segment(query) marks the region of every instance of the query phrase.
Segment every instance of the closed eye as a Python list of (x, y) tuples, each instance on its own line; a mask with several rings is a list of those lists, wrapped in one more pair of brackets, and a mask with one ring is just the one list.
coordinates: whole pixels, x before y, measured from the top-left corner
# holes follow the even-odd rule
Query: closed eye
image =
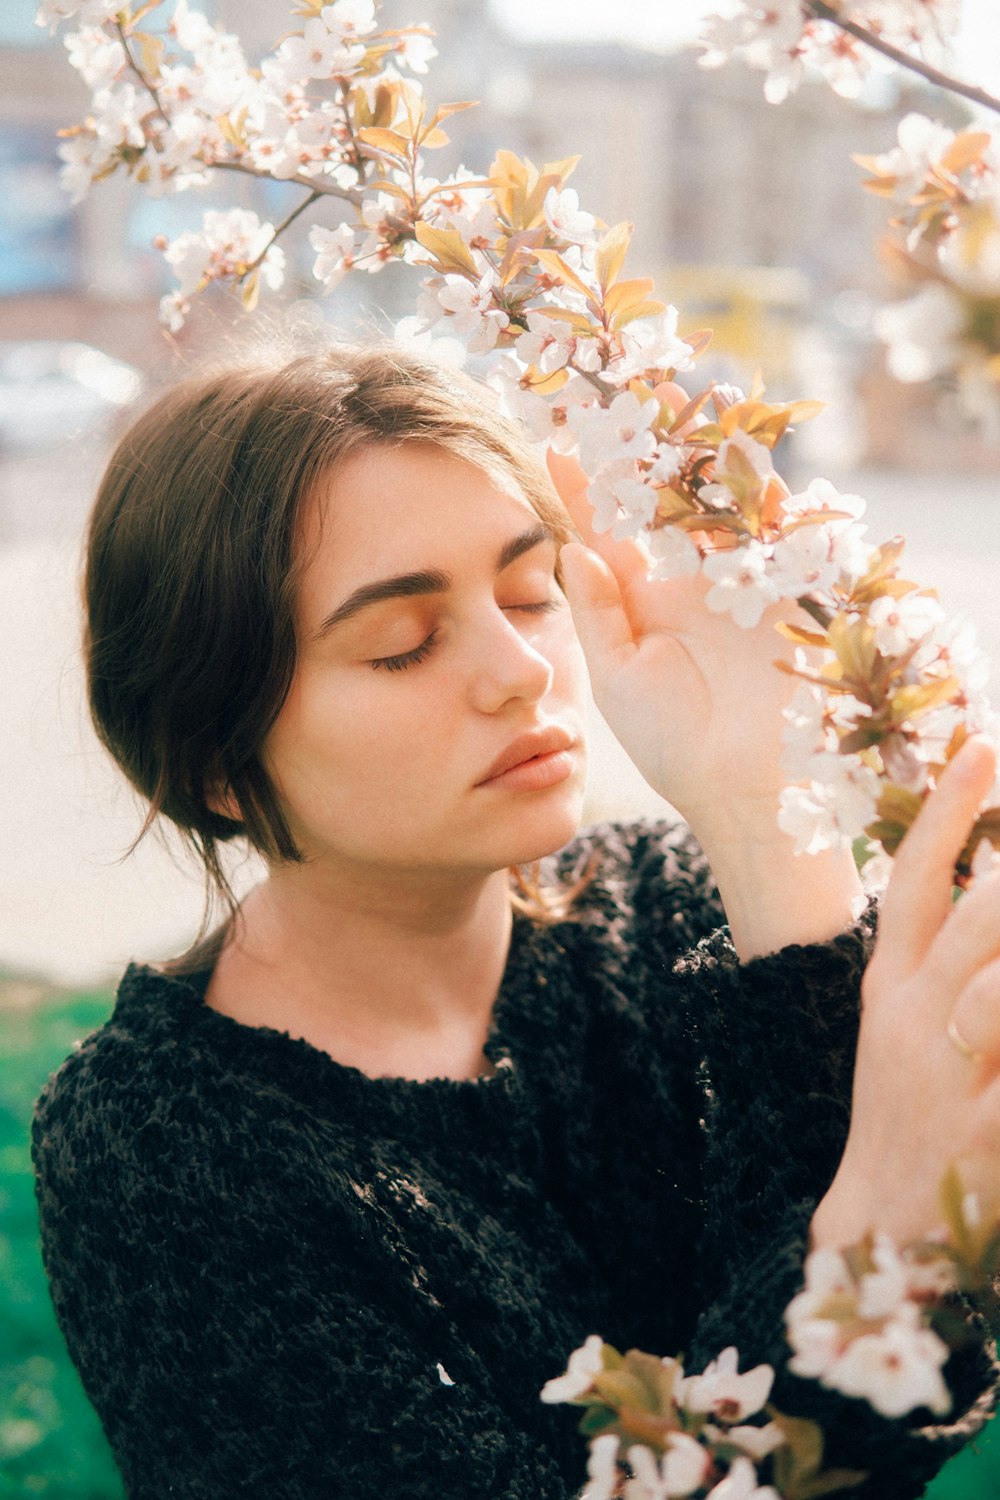
[(548, 613), (561, 608), (563, 600), (554, 598), (550, 598), (545, 600), (514, 605), (504, 606), (505, 611), (515, 611), (539, 615)]
[(372, 670), (402, 671), (423, 661), (430, 653), (436, 641), (437, 631), (433, 630), (421, 644), (409, 652), (373, 659), (370, 663)]

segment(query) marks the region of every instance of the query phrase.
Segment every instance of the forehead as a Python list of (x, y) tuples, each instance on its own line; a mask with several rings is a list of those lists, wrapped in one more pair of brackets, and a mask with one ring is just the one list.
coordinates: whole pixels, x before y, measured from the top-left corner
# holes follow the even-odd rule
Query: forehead
[(395, 445), (370, 445), (341, 460), (317, 486), (302, 508), (297, 549), (303, 582), (320, 573), (328, 583), (343, 581), (348, 586), (397, 572), (432, 566), (447, 568), (483, 549), (494, 550), (538, 519), (536, 510), (511, 475), (498, 466), (488, 469), (430, 443), (409, 442)]

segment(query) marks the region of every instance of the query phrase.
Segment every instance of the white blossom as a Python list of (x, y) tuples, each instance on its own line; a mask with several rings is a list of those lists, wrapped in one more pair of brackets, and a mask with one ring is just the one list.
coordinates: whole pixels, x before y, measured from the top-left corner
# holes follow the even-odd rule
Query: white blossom
[(148, 112), (149, 102), (145, 93), (141, 94), (131, 82), (124, 82), (99, 90), (94, 96), (94, 126), (98, 141), (106, 148), (113, 151), (123, 147), (143, 147), (146, 139), (142, 122)]
[(550, 1404), (570, 1402), (583, 1395), (591, 1388), (594, 1378), (603, 1372), (603, 1341), (599, 1335), (593, 1334), (588, 1337), (584, 1344), (570, 1355), (566, 1372), (561, 1376), (548, 1380), (541, 1393), (541, 1401)]
[(693, 349), (677, 332), (679, 315), (677, 307), (669, 306), (662, 313), (646, 318), (636, 318), (620, 331), (622, 355), (614, 369), (618, 378), (640, 373), (648, 369), (687, 371), (693, 366)]
[(682, 1432), (672, 1432), (667, 1435), (667, 1451), (658, 1459), (646, 1446), (634, 1445), (627, 1450), (627, 1459), (635, 1476), (626, 1483), (623, 1492), (624, 1500), (669, 1500), (690, 1495), (703, 1484), (710, 1470), (712, 1461), (708, 1450), (694, 1438)]
[(616, 1493), (619, 1475), (617, 1458), (620, 1439), (613, 1434), (602, 1434), (591, 1441), (587, 1470), (589, 1482), (580, 1495), (579, 1500), (611, 1500)]
[(704, 1429), (705, 1440), (711, 1442), (724, 1441), (739, 1448), (756, 1464), (787, 1442), (785, 1432), (775, 1420), (762, 1426), (742, 1424), (720, 1429), (708, 1423)]
[(960, 336), (964, 329), (966, 314), (960, 298), (948, 287), (936, 281), (923, 286), (913, 297), (888, 304), (877, 311), (874, 320), (874, 332), (887, 346), (887, 363), (892, 376), (904, 383), (922, 382), (953, 368), (958, 358)]
[(808, 514), (820, 514), (831, 511), (844, 513), (854, 519), (860, 519), (866, 510), (866, 501), (860, 496), (842, 493), (826, 478), (814, 478), (804, 491), (789, 495), (782, 501), (782, 510), (786, 515), (798, 517)]
[(823, 525), (800, 527), (777, 540), (773, 549), (772, 577), (781, 597), (797, 598), (807, 593), (823, 592), (831, 587), (840, 576), (841, 568), (835, 557), (831, 530)]
[(767, 1401), (774, 1378), (774, 1371), (770, 1365), (761, 1365), (743, 1374), (738, 1373), (738, 1350), (730, 1345), (700, 1374), (685, 1378), (681, 1401), (688, 1411), (710, 1413), (726, 1421), (738, 1422), (760, 1410)]
[(547, 192), (544, 201), (544, 213), (548, 226), (557, 237), (570, 241), (587, 242), (593, 239), (596, 221), (593, 215), (580, 209), (578, 192), (568, 188), (561, 191), (552, 186)]
[(54, 30), (62, 22), (78, 16), (82, 25), (100, 26), (113, 21), (122, 7), (122, 0), (42, 0), (35, 17), (36, 24)]
[(159, 321), (171, 332), (178, 333), (183, 326), (190, 309), (190, 303), (188, 298), (178, 291), (174, 291), (163, 296), (160, 300), (158, 309)]
[(436, 293), (436, 300), (440, 311), (448, 316), (456, 333), (467, 339), (470, 350), (474, 352), (484, 352), (494, 347), (500, 334), (509, 323), (509, 314), (493, 306), (493, 295), (499, 284), (496, 273), (488, 269), (476, 285), (462, 276), (454, 274), (444, 276)]
[(874, 163), (878, 172), (896, 178), (892, 200), (906, 203), (922, 187), (931, 168), (943, 155), (955, 138), (955, 133), (922, 114), (910, 112), (900, 122), (897, 128), (897, 145), (890, 151), (876, 157)]
[(879, 1333), (863, 1334), (853, 1339), (823, 1378), (822, 1383), (845, 1394), (865, 1399), (886, 1417), (900, 1417), (917, 1407), (925, 1406), (937, 1414), (944, 1415), (951, 1409), (951, 1397), (940, 1372), (949, 1354), (947, 1346), (933, 1331), (894, 1319)]
[(571, 358), (575, 341), (572, 330), (567, 323), (546, 316), (543, 311), (529, 310), (527, 317), (528, 330), (519, 337), (515, 345), (517, 356), (527, 365), (531, 365), (544, 374), (551, 374), (564, 367)]
[(114, 155), (92, 135), (82, 134), (70, 138), (60, 144), (58, 154), (61, 161), (60, 186), (70, 194), (74, 203), (81, 201), (88, 191), (96, 175), (111, 163)]
[(410, 31), (398, 37), (395, 42), (395, 54), (413, 73), (426, 74), (430, 62), (439, 54), (430, 36)]
[(364, 46), (346, 39), (340, 33), (330, 30), (321, 18), (315, 17), (306, 21), (302, 34), (287, 37), (268, 61), (268, 76), (287, 85), (301, 83), (311, 79), (326, 80), (341, 74), (349, 74), (364, 56)]
[(744, 628), (752, 628), (758, 624), (765, 609), (779, 598), (778, 590), (768, 570), (767, 550), (760, 542), (751, 541), (730, 549), (709, 554), (703, 561), (702, 569), (713, 585), (705, 597), (706, 606), (714, 613), (730, 612), (736, 624)]
[(930, 631), (944, 619), (944, 613), (938, 601), (930, 596), (913, 591), (897, 599), (888, 595), (878, 596), (867, 608), (867, 621), (873, 627), (877, 649), (886, 657), (902, 655), (914, 644), (929, 635)]
[(972, 857), (971, 864), (971, 873), (974, 881), (978, 881), (1000, 869), (1000, 852), (993, 845), (990, 839), (984, 836), (979, 841)]
[(770, 1485), (759, 1486), (756, 1469), (748, 1458), (739, 1455), (734, 1461), (727, 1475), (708, 1492), (707, 1500), (781, 1500), (779, 1492)]
[(210, 45), (215, 34), (215, 29), (203, 12), (191, 8), (188, 0), (176, 0), (168, 28), (181, 47), (190, 52), (195, 52)]
[(699, 551), (690, 537), (676, 527), (667, 526), (656, 529), (647, 533), (644, 540), (653, 560), (650, 572), (653, 578), (668, 578), (680, 576), (692, 576), (699, 571), (701, 562)]
[(284, 273), (284, 252), (272, 243), (274, 228), (269, 222), (261, 223), (255, 212), (239, 209), (226, 211), (208, 211), (204, 216), (201, 230), (184, 232), (167, 245), (163, 255), (176, 274), (181, 299), (187, 298), (213, 279), (242, 275), (248, 265), (264, 252), (260, 268), (261, 280), (274, 290), (282, 284)]
[(608, 408), (595, 404), (575, 407), (570, 414), (570, 421), (579, 444), (581, 465), (589, 472), (595, 472), (607, 464), (624, 459), (640, 459), (650, 457), (655, 450), (657, 440), (650, 429), (658, 414), (657, 403), (653, 400), (642, 402), (631, 390), (616, 395)]
[(320, 13), (321, 20), (333, 34), (359, 37), (369, 35), (376, 30), (378, 25), (374, 0), (334, 0), (334, 2), (324, 7)]
[(520, 420), (532, 440), (549, 444), (557, 451), (567, 453), (576, 448), (576, 437), (569, 420), (569, 414), (576, 405), (592, 400), (593, 390), (583, 379), (571, 376), (558, 393), (544, 398), (531, 388), (528, 374), (512, 354), (504, 354), (487, 376), (488, 382), (498, 393), (503, 414)]
[(86, 26), (65, 35), (63, 39), (70, 65), (79, 72), (87, 86), (93, 91), (105, 89), (114, 83), (126, 62), (125, 53), (120, 40), (99, 26)]
[[(837, 735), (827, 718), (825, 697), (822, 688), (806, 682), (800, 682), (792, 698), (783, 710), (784, 719), (782, 764), (787, 776), (796, 781), (807, 777), (812, 760), (819, 750), (836, 749)], [(800, 656), (803, 665), (805, 660), (804, 651)]]
[(331, 230), (316, 225), (311, 229), (308, 236), (310, 245), (317, 253), (313, 268), (313, 275), (329, 290), (336, 286), (352, 268), (359, 253), (364, 253), (376, 243), (375, 237), (371, 236), (361, 243), (362, 249), (358, 250), (359, 240), (355, 228), (346, 222)]

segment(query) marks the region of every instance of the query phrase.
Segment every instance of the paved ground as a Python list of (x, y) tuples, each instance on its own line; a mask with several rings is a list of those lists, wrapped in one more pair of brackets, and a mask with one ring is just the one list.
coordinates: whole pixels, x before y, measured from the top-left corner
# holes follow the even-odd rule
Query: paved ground
[[(150, 839), (122, 863), (140, 821), (137, 805), (107, 764), (86, 722), (82, 701), (76, 597), (80, 529), (97, 455), (80, 448), (44, 463), (0, 466), (0, 787), (0, 965), (71, 982), (106, 978), (132, 956), (151, 957), (179, 948), (196, 924), (201, 904), (200, 881), (173, 856)], [(938, 586), (948, 611), (971, 613), (994, 660), (1000, 662), (1000, 483), (869, 473), (840, 482), (869, 498), (871, 536), (908, 535), (911, 576)], [(594, 816), (655, 808), (657, 804), (601, 725), (596, 725), (591, 801)]]

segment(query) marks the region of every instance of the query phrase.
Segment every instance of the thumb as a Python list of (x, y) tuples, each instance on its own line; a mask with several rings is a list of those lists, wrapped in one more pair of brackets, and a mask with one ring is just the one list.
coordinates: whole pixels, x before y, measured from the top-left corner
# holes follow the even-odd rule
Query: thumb
[(624, 605), (618, 580), (603, 559), (582, 544), (571, 542), (561, 547), (560, 558), (563, 586), (571, 608), (575, 627), (589, 667), (594, 694), (599, 700), (609, 678), (635, 650), (634, 637)]

